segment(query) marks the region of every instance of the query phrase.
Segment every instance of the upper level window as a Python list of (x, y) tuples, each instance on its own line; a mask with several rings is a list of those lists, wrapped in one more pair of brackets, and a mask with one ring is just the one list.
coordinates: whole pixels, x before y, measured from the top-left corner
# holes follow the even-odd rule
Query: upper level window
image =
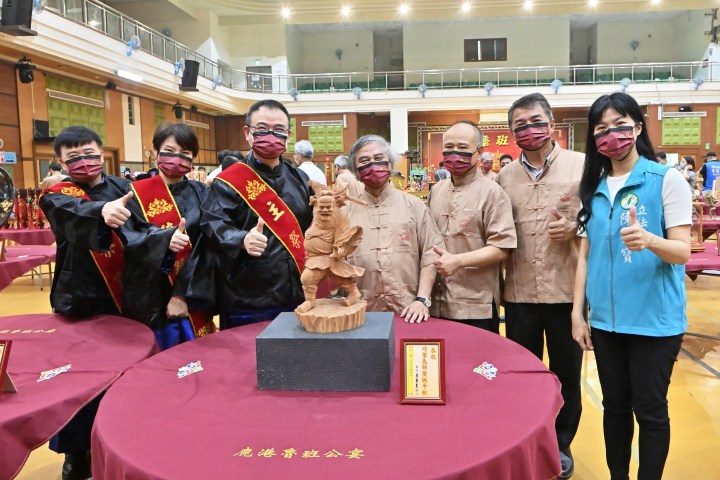
[(468, 39), (464, 40), (464, 62), (470, 62), (495, 61), (507, 61), (507, 38), (492, 38), (490, 39)]

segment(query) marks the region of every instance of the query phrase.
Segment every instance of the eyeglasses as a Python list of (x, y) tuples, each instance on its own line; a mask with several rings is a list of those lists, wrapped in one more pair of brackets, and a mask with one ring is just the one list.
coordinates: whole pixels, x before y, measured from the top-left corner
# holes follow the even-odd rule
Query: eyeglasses
[(256, 131), (254, 133), (261, 136), (266, 135), (271, 133), (280, 136), (288, 137), (290, 130), (284, 127), (280, 127), (276, 126), (276, 127), (272, 129), (268, 129), (267, 125), (261, 124), (253, 126), (248, 126)]

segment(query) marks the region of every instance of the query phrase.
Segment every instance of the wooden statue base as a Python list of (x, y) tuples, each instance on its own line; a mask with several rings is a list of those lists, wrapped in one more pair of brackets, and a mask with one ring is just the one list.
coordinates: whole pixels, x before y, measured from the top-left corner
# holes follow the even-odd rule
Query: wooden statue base
[(704, 243), (700, 242), (691, 241), (691, 253), (701, 252), (705, 252), (705, 248)]
[(344, 299), (321, 299), (316, 301), (314, 308), (305, 313), (299, 313), (295, 311), (296, 317), (307, 332), (324, 333), (335, 333), (358, 328), (364, 325), (367, 302), (362, 299), (350, 306), (344, 306)]

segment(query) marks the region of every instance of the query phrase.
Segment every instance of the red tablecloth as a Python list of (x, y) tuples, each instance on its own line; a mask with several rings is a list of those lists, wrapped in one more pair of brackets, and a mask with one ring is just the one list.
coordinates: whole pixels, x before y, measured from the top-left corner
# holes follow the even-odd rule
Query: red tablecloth
[[(558, 380), (527, 350), (498, 335), (457, 323), (432, 319), (428, 323), (410, 325), (395, 317), (396, 346), (402, 338), (445, 338), (447, 405), (399, 405), (398, 345), (391, 391), (375, 393), (264, 391), (257, 390), (255, 338), (268, 323), (231, 329), (174, 347), (130, 369), (107, 393), (100, 406), (93, 433), (93, 477), (100, 479), (230, 479), (234, 478), (343, 479), (551, 479), (561, 471), (553, 421), (562, 403)], [(472, 370), (486, 360), (498, 368), (497, 378), (489, 380)], [(178, 379), (178, 368), (199, 360), (204, 370)]]
[[(703, 239), (705, 240), (717, 232), (720, 228), (720, 219), (711, 220), (707, 218), (703, 218)], [(696, 222), (692, 225), (696, 230), (698, 227), (700, 223)]]
[[(145, 325), (125, 318), (113, 316), (99, 316), (84, 320), (69, 321), (60, 315), (41, 314), (0, 317), (0, 338), (13, 340), (9, 359), (8, 370), (18, 391), (14, 393), (4, 393), (0, 399), (0, 479), (13, 478), (21, 469), (31, 451), (45, 443), (70, 420), (77, 411), (103, 391), (130, 366), (148, 357), (157, 351), (154, 335)], [(59, 368), (71, 364), (69, 370), (50, 379), (38, 382), (42, 372)]]
[(6, 260), (0, 262), (0, 290), (2, 290), (11, 284), (13, 280), (37, 267), (55, 260), (56, 250), (55, 246), (32, 245), (30, 246), (6, 246)]
[(698, 273), (704, 270), (720, 270), (720, 257), (718, 254), (717, 242), (705, 242), (705, 251), (691, 253), (690, 260), (685, 265), (686, 274)]
[(55, 241), (55, 236), (50, 228), (44, 228), (42, 229), (0, 229), (0, 237), (19, 244), (26, 245), (52, 245)]

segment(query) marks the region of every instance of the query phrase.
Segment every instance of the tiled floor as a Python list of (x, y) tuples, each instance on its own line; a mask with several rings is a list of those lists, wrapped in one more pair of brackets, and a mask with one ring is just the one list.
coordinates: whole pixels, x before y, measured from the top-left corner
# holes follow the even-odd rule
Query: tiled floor
[[(694, 282), (687, 279), (689, 331), (684, 340), (683, 347), (673, 374), (669, 397), (672, 431), (671, 447), (664, 478), (672, 480), (701, 480), (720, 479), (720, 359), (720, 277), (701, 277)], [(573, 445), (576, 467), (574, 479), (579, 480), (605, 479), (609, 477), (605, 466), (602, 430), (601, 396), (593, 354), (587, 354), (583, 368), (583, 413), (580, 429)], [(49, 312), (48, 289), (43, 292), (27, 277), (19, 279), (0, 294), (0, 315)], [(54, 480), (59, 478), (62, 458), (43, 446), (32, 453), (25, 467), (17, 478), (24, 480)], [(636, 470), (637, 447), (633, 451), (633, 465)]]

